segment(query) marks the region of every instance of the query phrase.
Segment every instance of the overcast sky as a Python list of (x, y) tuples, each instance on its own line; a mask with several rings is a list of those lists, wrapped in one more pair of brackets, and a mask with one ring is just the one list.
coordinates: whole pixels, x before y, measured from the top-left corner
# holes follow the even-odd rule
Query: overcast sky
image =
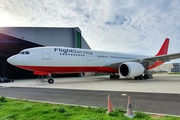
[[(176, 53), (180, 52), (180, 0), (0, 0), (0, 26), (25, 26), (48, 27), (80, 27), (83, 36), (91, 48), (96, 50), (100, 50), (122, 52), (133, 53), (152, 56), (156, 54), (160, 48), (164, 41), (166, 37), (170, 38), (169, 53)], [(179, 58), (176, 62), (180, 62)]]

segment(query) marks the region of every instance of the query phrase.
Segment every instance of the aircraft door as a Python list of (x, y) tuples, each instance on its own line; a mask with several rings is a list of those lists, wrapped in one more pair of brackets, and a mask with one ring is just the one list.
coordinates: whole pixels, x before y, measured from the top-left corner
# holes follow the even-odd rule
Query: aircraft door
[(50, 60), (50, 49), (42, 49), (42, 59), (45, 60)]
[(87, 54), (87, 61), (93, 61), (93, 54)]

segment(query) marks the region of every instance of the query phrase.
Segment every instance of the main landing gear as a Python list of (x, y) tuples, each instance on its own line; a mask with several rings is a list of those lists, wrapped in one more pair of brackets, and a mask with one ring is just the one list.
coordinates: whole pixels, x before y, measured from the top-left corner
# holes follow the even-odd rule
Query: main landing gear
[(150, 74), (146, 74), (142, 75), (134, 77), (135, 80), (140, 80), (153, 78), (154, 77)]
[(119, 75), (113, 74), (111, 74), (110, 77), (110, 79), (114, 79), (119, 78)]
[[(134, 77), (135, 80), (140, 80), (153, 78), (152, 74), (145, 74), (143, 75), (142, 75)], [(115, 74), (110, 74), (110, 79), (119, 79), (120, 76)]]

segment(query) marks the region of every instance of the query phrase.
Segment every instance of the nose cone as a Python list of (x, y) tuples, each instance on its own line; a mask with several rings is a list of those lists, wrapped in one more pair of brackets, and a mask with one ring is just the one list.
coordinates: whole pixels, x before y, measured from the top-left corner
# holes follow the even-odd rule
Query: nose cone
[(13, 65), (16, 65), (17, 64), (17, 60), (16, 55), (12, 56), (7, 59), (7, 62)]

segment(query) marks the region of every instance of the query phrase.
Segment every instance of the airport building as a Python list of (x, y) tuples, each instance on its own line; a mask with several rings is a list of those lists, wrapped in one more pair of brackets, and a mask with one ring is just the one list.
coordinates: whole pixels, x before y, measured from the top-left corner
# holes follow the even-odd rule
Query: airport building
[(0, 76), (12, 78), (16, 79), (25, 78), (33, 78), (38, 76), (33, 75), (33, 72), (24, 70), (13, 66), (8, 63), (7, 62), (7, 58), (13, 55), (18, 53), (22, 50), (27, 48), (43, 46), (59, 46), (68, 47), (79, 48), (90, 49), (89, 45), (87, 43), (81, 34), (81, 30), (77, 27), (68, 28), (50, 27), (0, 27)]
[(157, 72), (161, 72), (165, 71), (169, 73), (179, 73), (180, 71), (180, 63), (166, 63), (168, 64), (163, 64), (158, 67), (154, 68), (153, 70)]
[(179, 72), (180, 74), (180, 63), (173, 63), (172, 66), (173, 64), (173, 68), (171, 68), (171, 73), (178, 73)]

